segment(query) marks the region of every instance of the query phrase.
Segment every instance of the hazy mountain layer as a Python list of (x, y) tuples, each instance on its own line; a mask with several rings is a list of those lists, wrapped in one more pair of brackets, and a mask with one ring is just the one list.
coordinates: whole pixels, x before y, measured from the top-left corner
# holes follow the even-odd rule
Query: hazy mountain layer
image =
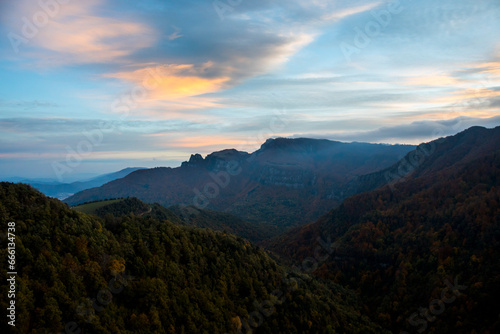
[(67, 198), (74, 194), (83, 190), (100, 186), (108, 182), (124, 177), (133, 172), (144, 168), (135, 167), (133, 168), (126, 168), (117, 172), (101, 175), (90, 179), (68, 183), (58, 182), (41, 182), (36, 180), (24, 179), (15, 182), (19, 182), (29, 184), (46, 195), (54, 198), (63, 199)]
[(215, 210), (234, 214), (247, 221), (268, 223), (278, 228), (277, 232), (315, 219), (345, 198), (344, 189), (354, 177), (383, 169), (395, 163), (415, 147), (411, 146), (356, 143), (342, 143), (325, 140), (303, 139), (287, 139), (279, 138), (266, 141), (259, 150), (251, 154), (234, 150), (226, 150), (210, 154), (204, 159), (199, 155), (194, 155), (179, 168), (159, 168), (137, 171), (123, 178), (109, 183), (101, 187), (87, 190), (76, 194), (64, 201), (72, 205), (94, 200), (123, 197), (136, 197), (148, 203), (156, 202), (167, 207), (180, 204)]

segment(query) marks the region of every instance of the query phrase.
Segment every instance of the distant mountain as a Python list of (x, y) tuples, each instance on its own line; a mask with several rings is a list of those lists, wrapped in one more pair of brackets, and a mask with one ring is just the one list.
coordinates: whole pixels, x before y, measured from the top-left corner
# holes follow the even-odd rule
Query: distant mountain
[(91, 188), (98, 187), (108, 182), (124, 177), (133, 172), (138, 170), (145, 169), (140, 167), (130, 167), (116, 172), (102, 175), (88, 179), (67, 183), (63, 183), (51, 180), (46, 181), (34, 179), (35, 180), (18, 178), (15, 182), (18, 182), (28, 184), (32, 186), (48, 196), (60, 199), (64, 199), (80, 191)]
[[(370, 315), (382, 326), (395, 332), (458, 333), (500, 333), (500, 319), (496, 304), (500, 295), (500, 145), (500, 127), (489, 129), (474, 127), (456, 135), (421, 145), (397, 164), (381, 172), (362, 177), (374, 181), (370, 187), (383, 183), (386, 175), (400, 174), (400, 179), (394, 178), (392, 183), (376, 190), (355, 195), (347, 199), (338, 207), (311, 224), (297, 228), (266, 243), (269, 248), (298, 262), (316, 258), (314, 243), (317, 238), (329, 239), (332, 244), (330, 255), (316, 263), (315, 274), (343, 285), (356, 289)], [(421, 158), (419, 150), (426, 150), (429, 154)], [(408, 161), (414, 161), (413, 168), (408, 168)]]
[(122, 179), (116, 180), (98, 188), (90, 189), (77, 193), (64, 201), (71, 205), (108, 198), (135, 197), (149, 203), (158, 203), (164, 206), (184, 205), (234, 214), (249, 222), (262, 222), (278, 227), (276, 233), (305, 222), (312, 221), (337, 204), (345, 197), (343, 190), (354, 177), (377, 171), (392, 165), (416, 147), (408, 145), (390, 145), (359, 143), (345, 143), (332, 141), (301, 138), (297, 139), (268, 139), (256, 152), (250, 154), (232, 149), (211, 153), (204, 158), (200, 154), (195, 154), (178, 168), (156, 168), (134, 172)]
[[(142, 216), (141, 203), (130, 203), (139, 215), (113, 216), (109, 211), (106, 220), (78, 212), (57, 200), (45, 196), (27, 185), (0, 182), (0, 223), (2, 242), (6, 239), (9, 226), (9, 238), (16, 236), (15, 259), (15, 284), (10, 283), (11, 275), (4, 269), (1, 274), (0, 289), (6, 297), (0, 299), (0, 307), (5, 310), (13, 306), (8, 300), (15, 300), (15, 326), (8, 325), (5, 319), (0, 324), (0, 333), (213, 333), (273, 333), (278, 334), (301, 333), (388, 333), (362, 314), (361, 304), (352, 292), (336, 284), (320, 281), (303, 272), (294, 270), (279, 263), (266, 251), (240, 238), (224, 233), (175, 225), (171, 221)], [(9, 289), (15, 289), (15, 297), (7, 297)], [(7, 241), (3, 253), (7, 259)]]

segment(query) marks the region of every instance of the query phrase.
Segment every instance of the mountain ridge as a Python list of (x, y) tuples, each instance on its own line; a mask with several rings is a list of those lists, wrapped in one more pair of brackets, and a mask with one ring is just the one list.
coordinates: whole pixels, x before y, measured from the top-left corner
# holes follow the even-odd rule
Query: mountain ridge
[[(466, 162), (490, 151), (496, 147), (496, 143), (500, 142), (500, 127), (493, 128), (489, 129), (484, 127), (475, 126), (458, 133), (455, 135), (437, 139), (427, 143), (423, 143), (417, 146), (415, 150), (410, 152), (402, 159), (395, 164), (383, 170), (361, 176), (352, 180), (347, 187), (346, 194), (348, 196), (367, 191), (373, 190), (386, 184), (392, 185), (404, 180), (412, 175), (417, 176), (424, 175), (439, 171), (450, 165), (458, 164), (462, 164)], [(443, 162), (443, 156), (447, 157)]]
[(280, 226), (281, 230), (303, 223), (304, 218), (312, 221), (342, 200), (342, 188), (355, 176), (378, 170), (393, 164), (414, 147), (410, 145), (391, 145), (359, 143), (345, 143), (314, 139), (295, 139), (280, 138), (267, 140), (260, 149), (250, 154), (232, 149), (219, 151), (208, 155), (204, 158), (198, 154), (191, 155), (190, 159), (177, 168), (156, 168), (134, 172), (122, 179), (111, 182), (99, 188), (90, 189), (76, 194), (64, 201), (71, 205), (107, 198), (136, 197), (145, 202), (152, 203), (156, 202), (166, 207), (174, 205), (194, 205), (198, 207), (234, 214), (247, 221), (269, 223), (275, 226)]

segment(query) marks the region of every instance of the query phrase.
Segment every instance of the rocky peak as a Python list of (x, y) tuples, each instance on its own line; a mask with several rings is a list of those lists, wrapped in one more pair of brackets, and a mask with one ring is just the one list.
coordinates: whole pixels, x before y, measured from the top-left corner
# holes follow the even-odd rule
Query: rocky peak
[(182, 167), (200, 167), (204, 165), (205, 165), (205, 161), (201, 155), (197, 153), (191, 155), (189, 161), (186, 162), (186, 161), (182, 163)]
[(251, 156), (246, 152), (238, 151), (235, 149), (227, 149), (220, 151), (214, 152), (208, 155), (207, 155), (205, 159), (199, 154), (195, 154), (191, 156), (188, 162), (183, 162), (181, 166), (192, 167), (202, 167), (210, 169), (215, 171), (222, 170), (226, 167), (229, 162), (233, 161), (237, 161), (239, 162)]

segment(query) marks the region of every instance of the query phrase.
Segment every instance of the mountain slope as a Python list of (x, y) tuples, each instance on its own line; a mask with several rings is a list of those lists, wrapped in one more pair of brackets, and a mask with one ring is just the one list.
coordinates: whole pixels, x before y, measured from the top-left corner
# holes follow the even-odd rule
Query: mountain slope
[(111, 182), (101, 187), (87, 190), (76, 194), (64, 201), (72, 205), (94, 200), (121, 197), (136, 197), (148, 203), (156, 202), (166, 207), (179, 204), (188, 205), (234, 214), (249, 222), (263, 222), (278, 227), (277, 233), (300, 223), (314, 220), (344, 198), (342, 189), (356, 176), (376, 171), (392, 165), (415, 146), (335, 142), (326, 140), (277, 138), (266, 141), (259, 150), (251, 154), (234, 150), (226, 150), (213, 153), (204, 158), (197, 154), (193, 156), (179, 168), (157, 168), (135, 172), (122, 179)]
[[(315, 274), (355, 289), (364, 302), (369, 314), (381, 325), (395, 332), (399, 331), (437, 333), (497, 333), (500, 328), (498, 308), (494, 306), (500, 295), (500, 203), (500, 153), (499, 128), (491, 129), (472, 128), (457, 135), (435, 141), (435, 152), (412, 171), (405, 179), (374, 191), (358, 194), (347, 199), (338, 207), (314, 223), (294, 230), (269, 242), (268, 246), (281, 254), (303, 261), (315, 255), (311, 244), (318, 236), (329, 237), (334, 242), (333, 255), (318, 265)], [(444, 289), (457, 283), (460, 287), (453, 298)]]
[(375, 189), (387, 184), (393, 185), (412, 177), (428, 175), (444, 170), (450, 167), (454, 168), (485, 155), (497, 149), (500, 141), (500, 132), (498, 127), (494, 129), (487, 129), (483, 127), (472, 127), (455, 135), (419, 145), (416, 149), (410, 152), (402, 159), (392, 166), (380, 171), (354, 178), (346, 188), (346, 195), (351, 195)]
[[(57, 200), (48, 198), (26, 185), (0, 183), (0, 218), (2, 231), (7, 231), (7, 222), (15, 222), (16, 246), (16, 327), (11, 327), (3, 320), (0, 326), (1, 332), (20, 333), (58, 333), (65, 332), (112, 333), (245, 333), (252, 329), (257, 333), (387, 333), (360, 314), (359, 302), (351, 292), (335, 284), (323, 283), (301, 272), (295, 272), (280, 265), (261, 249), (239, 238), (214, 231), (183, 227), (149, 217), (125, 216), (115, 217), (112, 225), (95, 216), (89, 216), (72, 210)], [(0, 292), (6, 297), (9, 285), (5, 269), (1, 274)], [(0, 307), (7, 310), (9, 300), (1, 298)], [(0, 256), (7, 259), (7, 248), (1, 247)], [(1, 243), (5, 246), (5, 234)]]

